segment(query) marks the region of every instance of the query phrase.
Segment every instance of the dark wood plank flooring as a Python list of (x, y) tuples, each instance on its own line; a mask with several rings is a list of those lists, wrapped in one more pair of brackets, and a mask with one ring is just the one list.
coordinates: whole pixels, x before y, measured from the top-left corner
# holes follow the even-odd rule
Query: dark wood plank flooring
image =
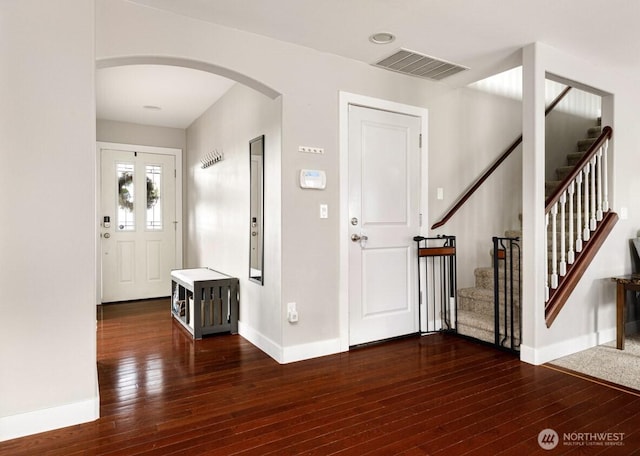
[[(640, 449), (640, 396), (541, 366), (537, 367), (521, 363), (514, 356), (452, 336), (436, 335), (392, 341), (326, 357), (281, 366), (239, 336), (221, 335), (195, 342), (170, 320), (168, 299), (98, 307), (98, 367), (101, 402), (101, 418), (94, 422), (0, 443), (0, 455), (302, 455), (414, 455), (435, 454), (458, 455), (601, 454), (633, 454)], [(597, 433), (625, 433), (621, 446), (589, 445), (571, 446), (562, 441), (564, 433)], [(562, 442), (551, 452), (538, 446), (538, 434), (547, 427), (556, 430)]]

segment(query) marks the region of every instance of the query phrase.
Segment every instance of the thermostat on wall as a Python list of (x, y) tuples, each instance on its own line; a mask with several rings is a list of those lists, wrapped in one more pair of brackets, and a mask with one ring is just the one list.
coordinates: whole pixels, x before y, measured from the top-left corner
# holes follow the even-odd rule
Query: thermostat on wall
[(326, 189), (326, 175), (324, 171), (320, 170), (316, 170), (302, 169), (300, 172), (300, 187), (308, 189)]

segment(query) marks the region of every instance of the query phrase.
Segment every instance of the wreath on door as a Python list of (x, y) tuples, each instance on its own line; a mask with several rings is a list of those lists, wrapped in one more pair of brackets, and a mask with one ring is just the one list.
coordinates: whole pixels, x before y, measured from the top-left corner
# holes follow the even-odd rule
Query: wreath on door
[[(133, 182), (133, 173), (124, 172), (118, 179), (119, 195), (119, 206), (131, 212), (134, 208), (133, 197), (129, 189)], [(159, 190), (152, 180), (147, 177), (146, 182), (147, 208), (148, 209), (152, 208), (157, 202), (159, 198)]]

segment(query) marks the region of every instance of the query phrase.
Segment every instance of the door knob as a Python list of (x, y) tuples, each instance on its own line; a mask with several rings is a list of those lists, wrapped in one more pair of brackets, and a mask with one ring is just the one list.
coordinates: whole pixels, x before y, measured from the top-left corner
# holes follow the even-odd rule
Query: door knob
[(365, 241), (369, 238), (365, 235), (362, 235), (354, 234), (351, 237), (352, 242)]
[(104, 233), (103, 236), (105, 239), (109, 239), (110, 237), (110, 233)]

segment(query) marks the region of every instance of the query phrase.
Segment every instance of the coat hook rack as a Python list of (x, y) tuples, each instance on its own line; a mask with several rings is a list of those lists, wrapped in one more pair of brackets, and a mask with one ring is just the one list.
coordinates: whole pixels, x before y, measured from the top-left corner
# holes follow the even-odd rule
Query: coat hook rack
[(223, 160), (224, 157), (222, 152), (218, 152), (216, 148), (214, 151), (207, 154), (200, 160), (202, 169), (205, 169)]

